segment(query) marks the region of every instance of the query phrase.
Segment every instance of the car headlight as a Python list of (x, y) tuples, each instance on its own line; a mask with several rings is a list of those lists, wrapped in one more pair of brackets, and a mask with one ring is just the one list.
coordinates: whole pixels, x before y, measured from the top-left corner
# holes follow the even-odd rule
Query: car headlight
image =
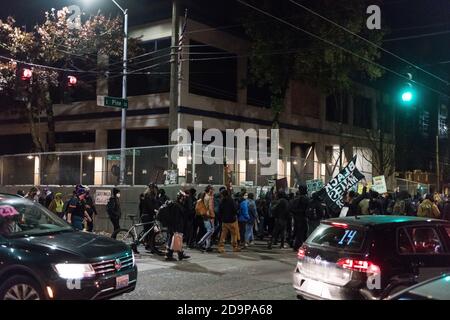
[(134, 252), (132, 250), (132, 259), (133, 267), (135, 267), (136, 263), (135, 256)]
[(64, 279), (80, 279), (87, 278), (95, 276), (95, 271), (92, 266), (91, 264), (55, 264), (54, 268), (60, 277)]

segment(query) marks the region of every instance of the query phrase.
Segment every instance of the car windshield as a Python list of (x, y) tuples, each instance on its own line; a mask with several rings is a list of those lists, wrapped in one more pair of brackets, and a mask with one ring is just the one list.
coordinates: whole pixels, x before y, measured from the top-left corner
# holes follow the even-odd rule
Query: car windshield
[(18, 238), (32, 236), (37, 236), (69, 231), (73, 231), (72, 227), (64, 221), (42, 206), (27, 199), (16, 197), (9, 197), (0, 195), (0, 236), (7, 238)]
[(306, 242), (308, 244), (324, 246), (342, 249), (349, 251), (357, 251), (361, 250), (365, 236), (365, 231), (361, 228), (355, 228), (351, 226), (343, 225), (336, 226), (332, 224), (322, 223), (310, 236)]

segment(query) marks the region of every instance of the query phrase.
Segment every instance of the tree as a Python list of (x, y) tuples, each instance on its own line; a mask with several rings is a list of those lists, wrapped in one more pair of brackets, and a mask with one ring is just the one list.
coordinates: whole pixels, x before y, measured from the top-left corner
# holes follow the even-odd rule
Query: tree
[[(99, 13), (89, 17), (75, 29), (68, 19), (71, 12), (66, 8), (57, 11), (53, 9), (45, 14), (45, 21), (41, 24), (36, 25), (32, 31), (28, 32), (17, 26), (14, 19), (10, 17), (5, 21), (0, 20), (0, 52), (9, 57), (10, 61), (0, 60), (0, 94), (9, 112), (28, 119), (35, 152), (51, 152), (56, 150), (55, 124), (51, 91), (55, 89), (61, 89), (67, 80), (67, 75), (63, 70), (79, 70), (74, 76), (85, 75), (105, 76), (106, 70), (97, 68), (97, 56), (104, 55), (111, 57), (122, 57), (122, 42), (123, 34), (122, 19), (118, 17), (107, 17)], [(18, 101), (17, 97), (21, 94), (18, 89), (17, 71), (22, 67), (32, 68), (33, 72), (32, 80), (25, 93), (24, 101)], [(39, 132), (39, 122), (42, 115), (45, 115), (47, 126), (47, 143), (42, 142)], [(130, 52), (136, 52), (138, 39), (130, 39)], [(79, 78), (79, 86), (93, 85)], [(55, 68), (40, 67), (36, 65), (51, 66)], [(21, 66), (15, 61), (25, 61)]]
[[(310, 13), (294, 5), (288, 1), (276, 2), (268, 0), (263, 1), (250, 1), (257, 7), (335, 44), (353, 52), (355, 56), (351, 54), (258, 12), (252, 9), (247, 10), (244, 16), (244, 26), (247, 34), (250, 38), (252, 51), (251, 62), (251, 69), (252, 81), (260, 86), (267, 86), (270, 90), (272, 98), (273, 124), (278, 127), (279, 116), (283, 112), (285, 96), (291, 80), (300, 80), (317, 87), (328, 93), (338, 96), (345, 90), (351, 90), (353, 79), (376, 79), (382, 75), (382, 70), (366, 60), (373, 61), (380, 57), (380, 51), (375, 47)], [(331, 0), (296, 0), (318, 13), (381, 46), (383, 33), (379, 31), (368, 30), (366, 26), (366, 14), (367, 4), (360, 0), (339, 1)], [(357, 54), (365, 59), (356, 58)]]

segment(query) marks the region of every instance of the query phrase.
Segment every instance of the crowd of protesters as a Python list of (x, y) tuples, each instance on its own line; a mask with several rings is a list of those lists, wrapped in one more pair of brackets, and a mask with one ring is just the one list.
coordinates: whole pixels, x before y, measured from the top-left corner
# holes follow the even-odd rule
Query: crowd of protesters
[[(225, 253), (225, 243), (229, 240), (233, 251), (238, 252), (254, 245), (256, 239), (266, 241), (269, 249), (276, 245), (280, 248), (290, 248), (297, 251), (308, 237), (319, 225), (321, 220), (341, 216), (372, 215), (396, 215), (415, 216), (450, 220), (450, 198), (437, 193), (411, 195), (404, 191), (380, 194), (372, 190), (367, 191), (366, 185), (359, 194), (354, 191), (347, 192), (344, 197), (344, 207), (341, 212), (334, 212), (329, 209), (317, 193), (309, 194), (306, 186), (299, 186), (297, 193), (286, 194), (283, 190), (271, 189), (257, 198), (245, 189), (235, 193), (231, 187), (222, 187), (216, 190), (210, 185), (198, 193), (196, 189), (181, 190), (172, 202), (162, 189), (152, 182), (140, 196), (138, 208), (141, 222), (151, 222), (156, 219), (161, 208), (165, 206), (170, 209), (169, 218), (165, 221), (169, 236), (168, 243), (176, 233), (182, 234), (187, 247), (205, 252), (212, 252), (215, 245), (219, 253)], [(89, 188), (78, 185), (69, 199), (64, 200), (64, 196), (60, 193), (53, 194), (47, 187), (42, 192), (36, 187), (31, 188), (27, 194), (19, 189), (18, 194), (33, 201), (38, 202), (69, 223), (76, 229), (92, 232), (97, 211), (93, 200), (89, 192)], [(120, 190), (115, 187), (105, 209), (115, 230), (119, 230), (122, 213), (120, 202)], [(165, 259), (173, 260), (173, 251), (168, 247)], [(179, 260), (190, 258), (181, 250), (178, 254)], [(152, 247), (148, 245), (147, 249), (154, 253)], [(143, 226), (148, 230), (150, 225)]]

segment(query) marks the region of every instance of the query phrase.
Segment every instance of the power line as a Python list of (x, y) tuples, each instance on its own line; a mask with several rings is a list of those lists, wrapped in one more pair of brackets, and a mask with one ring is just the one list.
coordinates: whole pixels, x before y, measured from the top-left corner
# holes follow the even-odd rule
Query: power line
[(420, 34), (408, 36), (393, 38), (384, 39), (383, 42), (389, 42), (406, 40), (422, 38), (427, 37), (436, 36), (450, 33), (450, 30), (444, 30), (446, 31), (441, 31), (430, 33)]
[(276, 16), (270, 13), (256, 7), (246, 2), (241, 0), (236, 0), (240, 3), (255, 10), (276, 20), (293, 28), (303, 32), (314, 38), (324, 42), (339, 49), (352, 55), (358, 58), (376, 66), (386, 71), (393, 73), (399, 77), (416, 84), (447, 97), (450, 97), (450, 96), (419, 82), (414, 80), (410, 80), (409, 77), (378, 63), (359, 55), (352, 51), (334, 43), (315, 34), (295, 25)]
[(347, 32), (382, 51), (396, 58), (414, 68), (425, 73), (430, 76), (448, 85), (450, 84), (447, 80), (441, 78), (428, 71), (401, 57), (396, 54), (389, 51), (385, 49), (373, 42), (364, 37), (363, 37), (343, 26), (323, 16), (309, 8), (293, 0), (288, 0), (292, 3), (317, 16), (330, 23)]

